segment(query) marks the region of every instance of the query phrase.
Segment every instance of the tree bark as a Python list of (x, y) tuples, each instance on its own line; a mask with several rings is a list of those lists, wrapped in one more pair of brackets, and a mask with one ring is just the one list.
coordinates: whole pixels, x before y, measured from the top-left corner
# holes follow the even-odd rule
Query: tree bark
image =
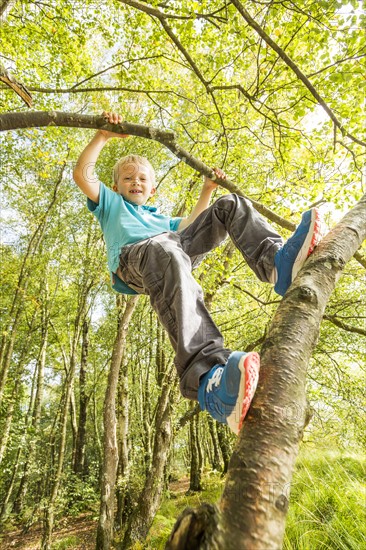
[(207, 419), (209, 430), (212, 446), (211, 444), (212, 450), (212, 456), (211, 463), (212, 469), (220, 472), (222, 469), (219, 444), (217, 431), (216, 429), (218, 424), (213, 419), (211, 416), (207, 415)]
[(118, 460), (118, 452), (116, 432), (116, 396), (119, 373), (125, 347), (128, 325), (137, 302), (138, 296), (127, 298), (120, 295), (117, 297), (118, 317), (117, 331), (113, 349), (111, 362), (104, 405), (104, 435), (101, 495), (100, 510), (96, 544), (97, 550), (109, 550), (111, 546), (113, 538), (115, 488)]
[(84, 279), (81, 279), (81, 286), (75, 318), (69, 360), (69, 367), (66, 373), (65, 384), (65, 394), (61, 409), (59, 425), (60, 440), (56, 458), (55, 473), (51, 482), (51, 489), (47, 507), (45, 511), (44, 522), (41, 546), (41, 550), (50, 550), (54, 519), (56, 501), (60, 485), (63, 468), (66, 449), (67, 423), (75, 374), (77, 351), (83, 324), (85, 319), (88, 295), (92, 287), (92, 283), (88, 285)]
[(57, 457), (57, 462), (55, 475), (52, 481), (50, 498), (49, 498), (45, 512), (44, 523), (41, 546), (41, 550), (51, 550), (51, 540), (54, 522), (55, 506), (59, 488), (61, 481), (61, 477), (64, 461), (66, 446), (67, 422), (74, 372), (74, 366), (70, 364), (70, 368), (65, 379), (65, 393), (60, 422), (60, 431), (61, 437)]
[(10, 11), (15, 3), (15, 0), (0, 0), (0, 17), (3, 22), (7, 17), (8, 16)]
[[(198, 492), (202, 490), (201, 478), (202, 474), (202, 451), (200, 448), (200, 444), (198, 432), (199, 415), (193, 415), (190, 420), (189, 434), (190, 444), (190, 482), (189, 491)], [(191, 402), (191, 409), (195, 405)]]
[(144, 487), (141, 493), (136, 507), (129, 521), (122, 544), (117, 546), (122, 550), (129, 549), (133, 543), (144, 541), (151, 526), (153, 520), (161, 502), (165, 469), (169, 455), (170, 448), (172, 437), (171, 416), (171, 410), (174, 391), (175, 370), (171, 367), (166, 374), (163, 382), (156, 413), (155, 424), (155, 434), (151, 466), (145, 481)]
[(273, 320), (262, 349), (262, 366), (258, 388), (231, 459), (224, 491), (218, 509), (214, 508), (203, 523), (198, 521), (202, 510), (186, 512), (185, 516), (178, 519), (166, 548), (172, 550), (192, 548), (187, 524), (192, 532), (196, 528), (199, 532), (197, 548), (203, 549), (248, 550), (277, 550), (282, 547), (292, 474), (306, 420), (306, 405), (305, 384), (307, 365), (318, 338), (320, 325), (326, 305), (344, 267), (366, 237), (366, 194), (361, 200), (326, 237), (307, 261), (281, 303)]
[(129, 488), (130, 462), (129, 457), (129, 442), (128, 438), (129, 424), (129, 390), (127, 362), (123, 360), (118, 387), (118, 448), (119, 452), (118, 475), (117, 505), (116, 521), (120, 530), (131, 512), (130, 505), (131, 507)]
[(79, 377), (79, 419), (77, 431), (76, 444), (73, 466), (74, 473), (82, 477), (86, 475), (85, 466), (86, 429), (88, 398), (86, 391), (86, 376), (88, 356), (89, 344), (88, 336), (89, 324), (86, 319), (83, 324), (82, 333), (82, 344), (81, 359)]
[(232, 453), (232, 449), (230, 444), (228, 430), (227, 426), (221, 424), (217, 424), (217, 432), (219, 444), (221, 452), (223, 458), (224, 466), (222, 472), (223, 476), (227, 473), (229, 465), (230, 458)]

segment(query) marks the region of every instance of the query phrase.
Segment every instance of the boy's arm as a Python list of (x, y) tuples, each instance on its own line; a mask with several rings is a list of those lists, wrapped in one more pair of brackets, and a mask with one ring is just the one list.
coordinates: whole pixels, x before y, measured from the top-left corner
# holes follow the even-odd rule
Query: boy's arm
[[(209, 178), (205, 176), (203, 186), (198, 200), (190, 215), (187, 217), (182, 219), (178, 227), (178, 233), (184, 229), (190, 225), (209, 205), (212, 193), (219, 185)], [(226, 174), (222, 170), (218, 168), (213, 168), (214, 172), (217, 177), (221, 179), (226, 179)]]
[[(94, 168), (101, 151), (109, 139), (113, 137), (120, 137), (118, 138), (128, 137), (127, 135), (99, 130), (97, 132), (81, 154), (77, 162), (73, 172), (73, 176), (76, 183), (84, 194), (95, 203), (99, 204), (99, 189), (100, 185), (98, 180), (95, 175)], [(108, 122), (115, 124), (122, 123), (122, 116), (114, 113), (104, 113), (103, 114)]]

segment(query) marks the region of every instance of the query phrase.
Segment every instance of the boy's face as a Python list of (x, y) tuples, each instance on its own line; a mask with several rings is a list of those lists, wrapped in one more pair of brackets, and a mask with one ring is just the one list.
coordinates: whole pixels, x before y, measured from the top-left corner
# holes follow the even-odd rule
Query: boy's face
[(142, 164), (132, 163), (128, 163), (119, 167), (118, 180), (118, 184), (113, 186), (113, 190), (120, 194), (129, 201), (137, 205), (144, 205), (150, 196), (154, 195), (156, 190), (154, 186), (151, 172), (148, 166)]

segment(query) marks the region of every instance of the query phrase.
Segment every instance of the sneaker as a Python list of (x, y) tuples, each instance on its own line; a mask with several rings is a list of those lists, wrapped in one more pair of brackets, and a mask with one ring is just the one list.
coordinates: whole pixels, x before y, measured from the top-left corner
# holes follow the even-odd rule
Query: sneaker
[(219, 422), (227, 424), (234, 433), (238, 434), (240, 430), (251, 403), (257, 386), (260, 364), (260, 358), (258, 353), (233, 352), (229, 357), (225, 366), (219, 365), (212, 368), (201, 380), (198, 392), (198, 400), (202, 410), (207, 410), (211, 416)]
[(277, 281), (274, 287), (275, 291), (280, 295), (284, 295), (291, 284), (307, 258), (313, 251), (323, 236), (321, 216), (318, 209), (314, 208), (302, 214), (302, 220), (294, 233), (284, 245), (276, 254), (274, 260), (275, 266), (277, 273)]

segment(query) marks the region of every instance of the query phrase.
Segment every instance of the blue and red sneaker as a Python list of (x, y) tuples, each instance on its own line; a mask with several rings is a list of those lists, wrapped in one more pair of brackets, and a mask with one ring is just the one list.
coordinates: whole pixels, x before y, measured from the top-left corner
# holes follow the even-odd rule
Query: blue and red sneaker
[(198, 400), (202, 410), (207, 410), (210, 415), (219, 422), (227, 424), (234, 433), (238, 434), (240, 430), (253, 398), (257, 385), (259, 375), (260, 363), (260, 358), (258, 353), (233, 352), (229, 357), (226, 365), (216, 365), (205, 375), (201, 379), (198, 391)]
[(293, 234), (284, 245), (276, 254), (274, 259), (275, 267), (277, 271), (277, 281), (274, 287), (275, 291), (280, 295), (284, 295), (308, 257), (313, 251), (320, 241), (323, 235), (323, 229), (322, 220), (318, 209), (313, 208), (302, 215), (302, 220)]

